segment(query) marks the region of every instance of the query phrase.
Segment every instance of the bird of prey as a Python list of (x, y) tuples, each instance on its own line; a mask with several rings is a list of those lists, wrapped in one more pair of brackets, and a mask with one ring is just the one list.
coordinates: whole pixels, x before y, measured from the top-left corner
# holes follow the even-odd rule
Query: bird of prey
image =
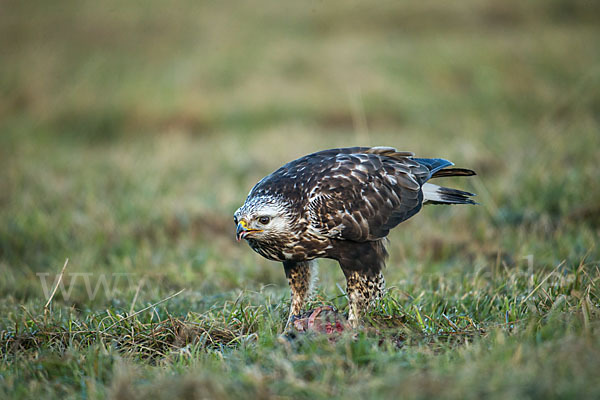
[(476, 175), (472, 170), (452, 167), (453, 163), (443, 159), (416, 158), (412, 152), (399, 151), (390, 147), (353, 147), (320, 151), (289, 162), (261, 180), (251, 189), (244, 203), (234, 214), (237, 240), (245, 239), (252, 249), (268, 259), (282, 262), (291, 290), (291, 305), (286, 331), (300, 312), (309, 294), (316, 271), (316, 258), (327, 258), (337, 260), (346, 278), (349, 307), (348, 321), (354, 327), (358, 326), (361, 316), (375, 300), (381, 297), (385, 282), (382, 273), (387, 255), (386, 238), (390, 230), (418, 212), (424, 204), (476, 204), (471, 198), (474, 194), (429, 183), (430, 178)]

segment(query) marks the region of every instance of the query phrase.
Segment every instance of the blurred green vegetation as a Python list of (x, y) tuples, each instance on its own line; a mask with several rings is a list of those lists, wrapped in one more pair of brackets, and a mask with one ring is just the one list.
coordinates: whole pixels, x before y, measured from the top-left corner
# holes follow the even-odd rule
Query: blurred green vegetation
[[(356, 391), (361, 397), (452, 398), (591, 398), (599, 396), (598, 372), (600, 191), (600, 4), (586, 0), (376, 2), (217, 2), (7, 1), (0, 6), (0, 397), (101, 398), (174, 397), (337, 397)], [(320, 149), (354, 145), (385, 145), (414, 151), (421, 157), (444, 157), (478, 172), (478, 177), (447, 182), (479, 194), (479, 207), (428, 207), (392, 232), (386, 279), (392, 289), (373, 316), (405, 316), (400, 347), (369, 333), (332, 344), (315, 337), (290, 348), (276, 341), (285, 317), (287, 290), (282, 268), (234, 242), (232, 215), (255, 182), (287, 161)], [(322, 264), (318, 302), (345, 308), (342, 273), (327, 259)], [(170, 317), (204, 329), (213, 323), (237, 339), (212, 346), (176, 331)], [(72, 280), (70, 297), (59, 291), (44, 316), (45, 297), (39, 274), (46, 274), (50, 286), (68, 257), (65, 279)], [(154, 323), (161, 325), (166, 344), (145, 349), (113, 339), (130, 331), (145, 338)], [(181, 295), (114, 327), (107, 338), (91, 334), (134, 309), (139, 310), (185, 288)], [(463, 320), (483, 331), (468, 340), (451, 341), (446, 333)], [(101, 277), (123, 277), (111, 296), (103, 290), (91, 297), (84, 276), (95, 286)]]

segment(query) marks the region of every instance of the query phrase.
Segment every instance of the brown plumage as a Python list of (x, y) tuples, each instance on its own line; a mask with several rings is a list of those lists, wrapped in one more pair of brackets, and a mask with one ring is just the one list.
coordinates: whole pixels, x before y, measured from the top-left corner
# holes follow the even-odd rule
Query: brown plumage
[(415, 158), (412, 152), (401, 152), (389, 147), (355, 147), (321, 151), (302, 157), (283, 166), (257, 183), (250, 192), (244, 204), (234, 214), (238, 240), (245, 239), (254, 250), (268, 259), (282, 262), (292, 290), (292, 302), (288, 324), (301, 310), (310, 290), (310, 283), (315, 274), (313, 260), (317, 258), (330, 258), (338, 261), (347, 279), (347, 291), (350, 305), (349, 320), (356, 325), (360, 315), (382, 293), (384, 282), (382, 273), (387, 255), (385, 244), (390, 229), (417, 213), (424, 203), (441, 204), (476, 204), (469, 198), (474, 194), (427, 183), (430, 178), (475, 175), (472, 170), (457, 168), (445, 168), (454, 165), (447, 160)]

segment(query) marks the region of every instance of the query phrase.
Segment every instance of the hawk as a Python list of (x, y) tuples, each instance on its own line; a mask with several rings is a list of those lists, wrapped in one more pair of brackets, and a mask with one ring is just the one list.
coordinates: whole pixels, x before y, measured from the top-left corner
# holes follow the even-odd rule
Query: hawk
[(382, 272), (385, 266), (387, 235), (392, 228), (416, 214), (424, 204), (476, 204), (471, 198), (474, 194), (429, 183), (432, 178), (476, 175), (471, 169), (453, 168), (453, 163), (443, 159), (416, 158), (412, 152), (399, 151), (390, 147), (353, 147), (320, 151), (289, 162), (261, 180), (252, 188), (244, 203), (234, 214), (237, 241), (244, 239), (254, 251), (271, 260), (282, 262), (291, 290), (291, 305), (286, 330), (300, 312), (310, 292), (316, 272), (316, 258), (327, 258), (337, 260), (346, 278), (349, 309), (348, 320), (352, 326), (357, 327), (361, 316), (376, 299), (381, 297), (385, 284)]

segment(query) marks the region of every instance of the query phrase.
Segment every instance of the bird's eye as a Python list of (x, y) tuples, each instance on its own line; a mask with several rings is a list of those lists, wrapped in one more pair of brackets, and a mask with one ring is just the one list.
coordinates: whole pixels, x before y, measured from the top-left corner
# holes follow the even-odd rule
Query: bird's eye
[(263, 217), (259, 217), (258, 222), (263, 225), (267, 225), (270, 221), (270, 217), (266, 216), (261, 216)]
[(238, 224), (238, 220), (237, 216), (234, 216), (234, 224), (237, 225)]

